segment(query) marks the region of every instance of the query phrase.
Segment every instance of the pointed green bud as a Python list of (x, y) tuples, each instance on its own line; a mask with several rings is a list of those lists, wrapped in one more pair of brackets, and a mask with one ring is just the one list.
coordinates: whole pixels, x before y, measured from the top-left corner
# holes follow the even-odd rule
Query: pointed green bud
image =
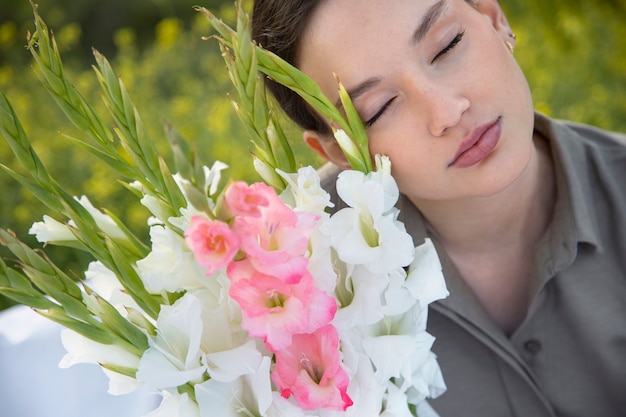
[(156, 336), (156, 327), (139, 311), (130, 307), (125, 307), (128, 313), (127, 317), (130, 322), (136, 326), (140, 328), (145, 330), (146, 332), (152, 336)]
[(354, 142), (343, 129), (339, 129), (334, 131), (334, 136), (337, 142), (342, 150), (348, 161), (353, 169), (358, 170), (364, 172), (368, 172), (367, 165), (363, 162), (360, 150)]
[(284, 181), (273, 168), (259, 158), (254, 157), (253, 163), (254, 167), (257, 172), (266, 183), (275, 188), (278, 192), (282, 191), (285, 187)]

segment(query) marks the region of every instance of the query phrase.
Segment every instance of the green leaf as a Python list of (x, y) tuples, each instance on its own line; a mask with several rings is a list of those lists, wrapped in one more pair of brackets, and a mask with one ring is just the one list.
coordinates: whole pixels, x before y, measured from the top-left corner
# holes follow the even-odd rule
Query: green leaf
[(68, 316), (64, 312), (57, 310), (49, 310), (45, 311), (37, 310), (37, 312), (43, 316), (92, 340), (96, 342), (108, 345), (117, 344), (121, 342), (118, 336), (103, 327), (97, 325), (92, 323), (86, 323)]
[(145, 330), (148, 334), (152, 336), (156, 336), (157, 330), (155, 326), (139, 311), (130, 307), (126, 307), (128, 320), (136, 326)]
[(49, 190), (53, 189), (51, 185), (52, 181), (48, 173), (31, 144), (13, 108), (4, 93), (0, 90), (0, 132), (2, 133), (18, 161), (44, 189)]
[(42, 292), (33, 286), (30, 280), (23, 274), (14, 269), (8, 267), (4, 261), (0, 257), (0, 293), (19, 303), (38, 309), (49, 309), (54, 308), (56, 304), (46, 298)]
[(99, 295), (88, 290), (87, 297), (94, 301), (89, 305), (92, 310), (102, 321), (103, 326), (129, 344), (127, 349), (131, 346), (133, 347), (129, 350), (140, 357), (148, 347), (148, 343), (147, 336), (137, 327), (125, 318), (107, 301)]
[(156, 319), (160, 310), (160, 303), (158, 298), (147, 291), (133, 264), (129, 260), (127, 255), (112, 239), (106, 239), (107, 246), (113, 262), (109, 269), (115, 271), (119, 281), (128, 293), (137, 303), (152, 319)]
[(365, 166), (360, 169), (366, 173), (372, 171), (372, 165), (368, 145), (367, 135), (361, 119), (352, 102), (348, 93), (343, 85), (337, 77), (336, 78), (338, 85), (338, 92), (344, 111), (345, 111), (352, 134), (351, 138), (354, 142), (360, 153), (360, 162)]
[(136, 376), (137, 369), (128, 367), (125, 367), (118, 365), (103, 363), (98, 364), (105, 369), (123, 375), (127, 376), (131, 378), (135, 378)]
[(131, 255), (133, 259), (140, 259), (146, 257), (151, 249), (147, 246), (136, 236), (132, 232), (113, 212), (105, 208), (102, 208), (103, 213), (109, 216), (120, 230), (124, 233), (126, 239), (122, 240), (118, 239), (118, 242)]

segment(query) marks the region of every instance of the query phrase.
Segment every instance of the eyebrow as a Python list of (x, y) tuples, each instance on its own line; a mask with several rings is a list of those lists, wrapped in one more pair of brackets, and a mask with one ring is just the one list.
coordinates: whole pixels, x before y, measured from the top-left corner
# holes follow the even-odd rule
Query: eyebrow
[[(428, 32), (440, 17), (442, 17), (447, 10), (448, 3), (447, 0), (441, 0), (431, 6), (425, 14), (411, 37), (411, 44), (416, 44), (422, 41)], [(353, 88), (348, 90), (348, 93), (351, 100), (354, 101), (376, 85), (381, 81), (381, 77), (374, 77), (367, 79)], [(336, 107), (340, 109), (343, 107), (340, 99), (337, 99), (335, 103)]]
[(447, 0), (440, 0), (429, 8), (427, 12), (422, 19), (420, 23), (413, 34), (411, 39), (413, 45), (422, 41), (428, 32), (436, 22), (447, 10)]
[[(350, 98), (350, 100), (354, 102), (356, 99), (372, 88), (376, 85), (381, 81), (381, 77), (373, 77), (368, 79), (367, 79), (352, 89), (348, 90), (348, 94)], [(335, 103), (335, 106), (339, 109), (343, 108), (343, 106), (340, 98), (338, 98)]]

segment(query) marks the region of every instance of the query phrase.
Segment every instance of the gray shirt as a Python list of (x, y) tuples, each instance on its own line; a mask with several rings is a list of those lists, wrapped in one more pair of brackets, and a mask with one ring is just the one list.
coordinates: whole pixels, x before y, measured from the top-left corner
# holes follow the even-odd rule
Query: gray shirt
[[(433, 348), (438, 357), (448, 389), (441, 397), (430, 402), (442, 417), (496, 417), (507, 416), (530, 417), (597, 417), (626, 416), (626, 136), (603, 131), (592, 127), (556, 121), (536, 113), (535, 130), (549, 140), (554, 161), (558, 192), (553, 221), (537, 248), (537, 256), (527, 261), (534, 263), (535, 274), (532, 278), (534, 295), (525, 320), (511, 336), (507, 336), (491, 319), (460, 276), (459, 272), (436, 241), (450, 295), (447, 299), (431, 304), (427, 330), (437, 338)], [(408, 199), (402, 197), (397, 206), (401, 209), (400, 217), (417, 245), (424, 240), (425, 232), (421, 215)], [(326, 182), (332, 189), (332, 180)]]

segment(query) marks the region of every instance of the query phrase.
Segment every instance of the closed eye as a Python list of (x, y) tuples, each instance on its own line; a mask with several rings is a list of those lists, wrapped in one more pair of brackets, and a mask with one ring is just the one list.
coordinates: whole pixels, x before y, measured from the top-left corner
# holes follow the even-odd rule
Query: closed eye
[(465, 33), (465, 30), (463, 30), (458, 33), (457, 34), (448, 45), (439, 52), (433, 59), (431, 63), (433, 63), (438, 59), (443, 56), (455, 47), (462, 40)]
[(384, 104), (373, 116), (364, 123), (364, 127), (367, 128), (371, 127), (385, 112), (395, 99), (397, 97), (393, 97)]

